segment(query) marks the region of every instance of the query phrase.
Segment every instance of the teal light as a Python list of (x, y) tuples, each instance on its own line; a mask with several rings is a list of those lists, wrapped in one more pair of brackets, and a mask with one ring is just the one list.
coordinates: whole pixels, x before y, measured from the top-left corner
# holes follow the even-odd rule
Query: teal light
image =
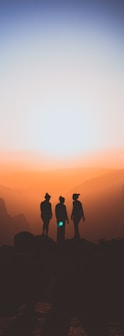
[(61, 221), (58, 223), (58, 227), (62, 227), (64, 223)]

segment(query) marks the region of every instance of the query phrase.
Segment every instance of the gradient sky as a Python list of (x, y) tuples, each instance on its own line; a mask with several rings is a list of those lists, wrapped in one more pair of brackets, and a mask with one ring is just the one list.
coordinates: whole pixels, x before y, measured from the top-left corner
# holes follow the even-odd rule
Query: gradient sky
[(52, 158), (73, 158), (77, 155), (81, 156), (84, 154), (99, 150), (113, 150), (124, 149), (124, 40), (124, 8), (123, 1), (71, 1), (17, 1), (5, 0), (0, 9), (0, 151), (35, 151)]

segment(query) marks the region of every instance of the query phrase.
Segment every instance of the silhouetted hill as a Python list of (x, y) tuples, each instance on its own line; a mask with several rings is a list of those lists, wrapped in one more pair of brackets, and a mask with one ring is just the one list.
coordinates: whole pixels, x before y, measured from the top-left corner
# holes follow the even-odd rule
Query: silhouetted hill
[(21, 304), (25, 304), (29, 306), (34, 302), (44, 301), (42, 302), (52, 302), (53, 307), (51, 313), (56, 325), (56, 319), (60, 317), (65, 313), (79, 316), (87, 323), (93, 322), (98, 323), (101, 321), (123, 321), (124, 314), (123, 312), (124, 292), (123, 288), (124, 278), (123, 266), (124, 260), (124, 240), (118, 240), (106, 241), (103, 239), (97, 244), (82, 239), (78, 241), (71, 239), (66, 240), (63, 245), (59, 246), (50, 238), (42, 236), (35, 236), (27, 232), (21, 232), (14, 237), (14, 247), (6, 246), (0, 247), (0, 269), (1, 273), (0, 280), (0, 315), (10, 314)]
[(4, 199), (0, 198), (0, 243), (1, 245), (8, 244), (12, 244), (13, 238), (15, 234), (23, 230), (29, 230), (30, 228), (30, 226), (25, 217), (23, 214), (20, 214), (13, 217), (8, 214)]

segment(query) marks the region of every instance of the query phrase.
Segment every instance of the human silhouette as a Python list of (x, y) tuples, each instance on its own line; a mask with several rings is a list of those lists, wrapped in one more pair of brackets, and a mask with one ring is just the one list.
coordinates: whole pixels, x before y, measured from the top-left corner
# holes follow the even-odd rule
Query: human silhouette
[(79, 229), (78, 226), (81, 219), (82, 218), (84, 222), (85, 219), (84, 212), (82, 204), (78, 199), (78, 198), (80, 194), (73, 193), (75, 194), (72, 195), (73, 203), (73, 207), (71, 217), (72, 221), (73, 219), (74, 225), (74, 237), (77, 239), (81, 238), (80, 237), (79, 233)]
[(44, 201), (40, 203), (41, 217), (41, 218), (43, 222), (43, 235), (47, 234), (45, 235), (48, 236), (49, 226), (50, 219), (52, 218), (52, 210), (51, 203), (49, 201), (51, 197), (47, 192), (45, 195), (45, 199)]
[(57, 221), (57, 242), (60, 243), (64, 241), (65, 239), (65, 226), (66, 222), (69, 223), (66, 207), (64, 204), (65, 200), (65, 198), (61, 196), (60, 195), (59, 200), (60, 202), (56, 205), (55, 209), (55, 213)]

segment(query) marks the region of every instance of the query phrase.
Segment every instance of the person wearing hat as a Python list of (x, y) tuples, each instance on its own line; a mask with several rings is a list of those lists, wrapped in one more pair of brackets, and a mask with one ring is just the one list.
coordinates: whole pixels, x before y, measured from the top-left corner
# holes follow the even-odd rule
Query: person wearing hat
[(79, 194), (74, 193), (72, 196), (73, 202), (73, 206), (72, 210), (71, 219), (73, 220), (74, 224), (74, 237), (77, 239), (81, 238), (80, 237), (79, 233), (79, 229), (78, 226), (81, 219), (82, 218), (84, 222), (85, 219), (84, 212), (82, 204), (78, 199), (78, 197), (81, 195)]
[(66, 205), (65, 207), (64, 201), (65, 203), (65, 198), (61, 196), (59, 198), (59, 202), (55, 207), (55, 213), (57, 221), (57, 242), (60, 243), (64, 241), (65, 239), (65, 226), (66, 222), (69, 223), (67, 212)]
[(52, 210), (51, 203), (49, 201), (51, 197), (47, 192), (44, 197), (45, 197), (45, 200), (42, 202), (40, 204), (41, 218), (43, 222), (43, 235), (47, 234), (45, 235), (48, 236), (49, 226), (50, 219), (52, 218)]

